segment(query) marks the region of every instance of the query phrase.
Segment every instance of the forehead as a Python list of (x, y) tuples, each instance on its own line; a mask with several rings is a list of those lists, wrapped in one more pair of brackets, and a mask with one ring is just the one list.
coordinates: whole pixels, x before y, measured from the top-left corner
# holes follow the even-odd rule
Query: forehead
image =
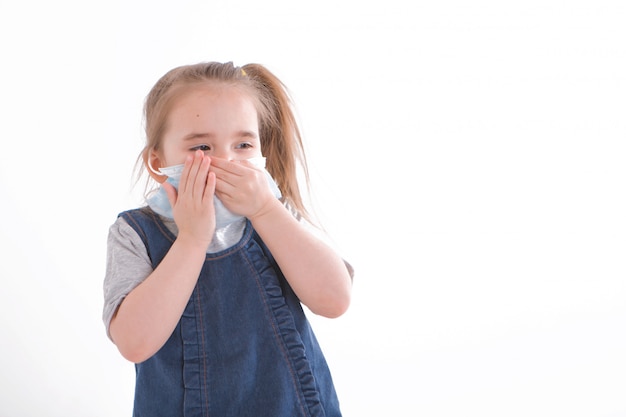
[(259, 117), (255, 100), (247, 91), (233, 85), (212, 83), (192, 86), (176, 92), (168, 112), (165, 132), (169, 133), (186, 134), (190, 131), (197, 133), (209, 133), (213, 130), (224, 132), (234, 130), (243, 130), (256, 131), (259, 127)]
[(259, 102), (254, 89), (247, 85), (230, 83), (222, 81), (204, 81), (202, 82), (194, 83), (177, 86), (172, 93), (170, 104), (170, 111), (186, 102), (197, 101), (203, 98), (235, 98), (246, 100), (252, 103), (258, 113), (259, 107)]

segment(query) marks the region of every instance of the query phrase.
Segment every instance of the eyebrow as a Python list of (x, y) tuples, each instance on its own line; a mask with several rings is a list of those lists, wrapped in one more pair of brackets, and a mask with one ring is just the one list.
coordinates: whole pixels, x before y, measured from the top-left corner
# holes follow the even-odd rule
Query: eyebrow
[[(214, 137), (215, 135), (211, 133), (206, 132), (202, 133), (197, 132), (193, 132), (184, 136), (182, 140), (187, 141), (197, 139), (209, 139)], [(252, 131), (246, 130), (243, 130), (236, 132), (235, 136), (241, 138), (256, 138), (259, 136)]]

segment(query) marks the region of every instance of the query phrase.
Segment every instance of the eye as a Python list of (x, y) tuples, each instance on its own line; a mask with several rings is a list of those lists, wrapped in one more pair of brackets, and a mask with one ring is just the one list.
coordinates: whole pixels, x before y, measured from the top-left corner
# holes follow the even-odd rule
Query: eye
[(205, 144), (201, 144), (196, 146), (195, 146), (190, 149), (192, 151), (200, 150), (203, 151), (209, 151), (210, 149), (211, 148), (207, 145)]
[(249, 149), (253, 148), (253, 145), (251, 143), (247, 142), (244, 142), (237, 145), (237, 149)]

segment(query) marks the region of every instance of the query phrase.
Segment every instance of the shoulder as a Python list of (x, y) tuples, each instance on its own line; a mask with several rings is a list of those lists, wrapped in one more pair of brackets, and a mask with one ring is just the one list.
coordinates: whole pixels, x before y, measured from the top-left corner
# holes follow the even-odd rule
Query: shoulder
[(139, 225), (147, 221), (154, 221), (154, 219), (157, 215), (147, 206), (139, 208), (124, 211), (118, 214), (118, 220), (121, 218), (125, 220), (128, 224), (134, 227)]
[(120, 220), (126, 223), (126, 226), (122, 226), (126, 230), (128, 225), (141, 239), (147, 247), (149, 233), (155, 226), (160, 229), (161, 222), (159, 220), (160, 216), (147, 206), (129, 210), (119, 213), (116, 223), (120, 222)]
[(133, 227), (132, 228), (123, 217), (118, 217), (114, 223), (110, 226), (107, 241), (107, 275), (124, 275), (133, 270), (146, 270), (151, 268), (151, 261), (146, 244), (142, 238)]
[(109, 249), (116, 248), (125, 248), (126, 250), (130, 250), (134, 252), (141, 249), (145, 250), (145, 246), (142, 239), (137, 230), (130, 225), (127, 218), (124, 216), (120, 215), (110, 227), (107, 241)]

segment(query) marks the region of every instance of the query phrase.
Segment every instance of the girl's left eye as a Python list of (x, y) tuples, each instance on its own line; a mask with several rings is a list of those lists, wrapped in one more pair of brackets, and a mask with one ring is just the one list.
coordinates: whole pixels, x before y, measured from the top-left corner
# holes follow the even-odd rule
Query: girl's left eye
[(253, 147), (251, 143), (245, 142), (238, 145), (237, 148), (242, 149), (248, 149)]
[(208, 145), (202, 144), (203, 145), (198, 145), (191, 148), (192, 151), (200, 150), (202, 151), (206, 151), (210, 150), (210, 147)]

